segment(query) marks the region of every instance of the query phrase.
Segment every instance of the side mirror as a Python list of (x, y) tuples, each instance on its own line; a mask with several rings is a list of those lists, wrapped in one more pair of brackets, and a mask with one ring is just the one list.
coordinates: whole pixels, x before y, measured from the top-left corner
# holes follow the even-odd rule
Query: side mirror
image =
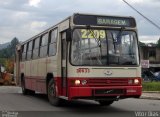
[(72, 35), (71, 29), (67, 29), (66, 32), (66, 41), (71, 41), (72, 37), (71, 35)]

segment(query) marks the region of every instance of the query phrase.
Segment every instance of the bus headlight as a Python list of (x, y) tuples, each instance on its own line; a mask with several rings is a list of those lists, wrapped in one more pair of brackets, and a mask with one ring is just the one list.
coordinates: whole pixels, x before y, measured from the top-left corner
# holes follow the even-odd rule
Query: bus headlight
[(139, 80), (138, 79), (134, 79), (134, 84), (139, 84)]
[(80, 85), (80, 80), (75, 80), (75, 85)]
[(86, 80), (82, 80), (81, 83), (82, 85), (86, 85), (87, 83), (87, 81)]

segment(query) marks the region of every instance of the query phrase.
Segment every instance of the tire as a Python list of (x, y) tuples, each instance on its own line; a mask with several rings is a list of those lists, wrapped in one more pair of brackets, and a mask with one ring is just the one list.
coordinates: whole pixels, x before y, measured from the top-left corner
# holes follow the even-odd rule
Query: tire
[(25, 82), (24, 78), (21, 78), (21, 83), (22, 93), (25, 95), (29, 94), (28, 93), (28, 91), (25, 87)]
[(53, 77), (49, 82), (47, 88), (48, 86), (47, 91), (48, 99), (51, 104), (55, 106), (61, 106), (63, 101), (62, 99), (58, 98), (56, 94), (55, 83), (53, 79)]
[(140, 98), (142, 96), (140, 95), (136, 96), (133, 98)]
[(25, 81), (23, 77), (21, 81), (22, 92), (24, 95), (28, 95), (28, 94), (32, 95), (35, 94), (35, 91), (34, 91), (27, 89), (26, 89), (25, 85)]
[(109, 106), (115, 101), (110, 101), (100, 100), (102, 101), (98, 101), (101, 106)]

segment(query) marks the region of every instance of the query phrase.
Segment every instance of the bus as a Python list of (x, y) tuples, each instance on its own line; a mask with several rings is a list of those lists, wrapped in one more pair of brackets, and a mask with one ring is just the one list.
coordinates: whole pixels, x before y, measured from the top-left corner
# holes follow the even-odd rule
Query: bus
[(126, 17), (120, 16), (112, 16), (104, 15), (88, 14), (74, 13), (73, 15), (65, 19), (59, 23), (40, 33), (25, 41), (18, 45), (16, 49), (15, 74), (18, 82), (22, 88), (23, 95), (24, 94), (39, 92), (45, 94), (48, 96), (49, 101), (52, 105), (59, 106), (66, 100), (70, 101), (78, 99), (85, 99), (98, 101), (100, 105), (109, 105), (116, 101), (120, 99), (129, 98), (140, 98), (142, 91), (141, 69), (138, 45), (138, 38), (137, 31), (136, 22), (134, 18), (130, 16)]

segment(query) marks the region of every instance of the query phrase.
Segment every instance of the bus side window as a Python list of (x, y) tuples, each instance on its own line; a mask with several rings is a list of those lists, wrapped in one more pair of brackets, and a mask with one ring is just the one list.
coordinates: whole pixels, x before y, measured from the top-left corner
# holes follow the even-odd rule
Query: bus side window
[(27, 60), (30, 60), (32, 57), (32, 49), (33, 43), (32, 42), (34, 41), (30, 41), (28, 44), (27, 53)]
[(39, 49), (40, 41), (40, 37), (39, 37), (35, 39), (34, 39), (33, 52), (33, 59), (37, 59), (39, 56)]
[(56, 29), (54, 30), (52, 30), (50, 34), (51, 36), (50, 35), (49, 46), (49, 56), (54, 56), (56, 54), (57, 48), (57, 40), (58, 30)]
[(25, 61), (26, 57), (26, 50), (27, 44), (23, 45), (22, 49), (23, 47), (22, 52), (22, 61)]
[(46, 57), (47, 55), (48, 41), (48, 33), (47, 33), (43, 35), (41, 39), (40, 50), (40, 57)]

